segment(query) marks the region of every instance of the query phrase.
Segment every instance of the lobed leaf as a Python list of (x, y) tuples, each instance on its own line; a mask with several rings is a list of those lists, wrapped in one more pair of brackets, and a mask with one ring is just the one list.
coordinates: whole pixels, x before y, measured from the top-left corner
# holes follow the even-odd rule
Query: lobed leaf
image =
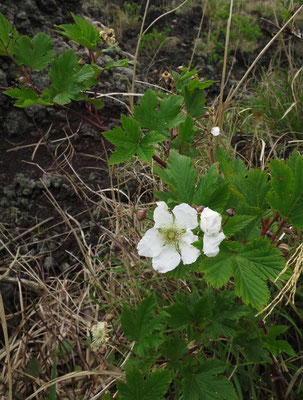
[(9, 22), (1, 12), (0, 15), (0, 55), (8, 55), (12, 56), (14, 53), (14, 49), (15, 43), (19, 35), (17, 31)]
[(22, 36), (18, 38), (15, 44), (14, 50), (16, 61), (18, 65), (24, 65), (30, 67), (35, 71), (40, 71), (46, 67), (51, 63), (55, 56), (55, 51), (51, 47), (52, 41), (51, 37), (41, 32), (40, 32), (31, 40), (29, 36)]

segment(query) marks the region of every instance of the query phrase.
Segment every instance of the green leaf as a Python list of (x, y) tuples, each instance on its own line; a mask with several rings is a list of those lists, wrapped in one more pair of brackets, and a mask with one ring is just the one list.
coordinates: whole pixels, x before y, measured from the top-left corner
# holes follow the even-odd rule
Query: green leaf
[(36, 358), (32, 358), (28, 363), (27, 367), (25, 372), (29, 375), (33, 377), (37, 378), (40, 376), (41, 370), (41, 365), (40, 361)]
[(227, 178), (232, 175), (237, 174), (242, 175), (240, 176), (245, 176), (247, 172), (246, 167), (244, 163), (240, 158), (236, 158), (232, 160), (225, 150), (221, 147), (219, 147), (216, 153), (216, 157), (217, 161), (219, 161), (221, 171), (223, 172), (225, 178)]
[(85, 19), (77, 16), (72, 13), (71, 14), (75, 24), (63, 24), (56, 27), (62, 29), (57, 31), (57, 32), (82, 45), (90, 50), (95, 50), (100, 39), (99, 31)]
[(171, 335), (166, 338), (166, 340), (161, 346), (160, 351), (161, 349), (161, 354), (174, 366), (180, 366), (180, 359), (188, 352), (188, 348), (186, 343), (184, 339), (176, 335)]
[(246, 228), (249, 224), (255, 220), (256, 218), (255, 216), (241, 215), (237, 215), (229, 218), (223, 228), (224, 234), (228, 237), (232, 236)]
[(94, 107), (98, 110), (102, 109), (104, 107), (104, 103), (102, 99), (88, 98), (84, 98), (85, 101), (94, 105)]
[(198, 205), (202, 205), (205, 206), (209, 205), (210, 199), (211, 201), (212, 196), (216, 189), (217, 184), (218, 172), (218, 166), (217, 164), (213, 164), (209, 170), (209, 171), (203, 174), (200, 179), (196, 188), (194, 196), (194, 203)]
[(183, 99), (181, 96), (171, 95), (160, 101), (157, 98), (155, 92), (150, 89), (148, 89), (140, 101), (140, 105), (134, 107), (134, 117), (139, 123), (141, 127), (154, 131), (169, 137), (168, 131), (172, 128), (181, 124), (185, 118), (180, 112)]
[(257, 309), (262, 309), (266, 304), (269, 298), (269, 294), (266, 282), (267, 279), (275, 279), (284, 266), (284, 260), (280, 251), (270, 244), (268, 240), (260, 238), (251, 242), (245, 246), (238, 245), (233, 249), (229, 248), (230, 242), (226, 244), (222, 243), (219, 254), (213, 258), (203, 259), (200, 266), (200, 270), (205, 273), (206, 280), (215, 287), (219, 288), (226, 284), (233, 273), (235, 281), (235, 293), (241, 298), (245, 304), (250, 304)]
[(180, 124), (179, 128), (178, 141), (179, 145), (182, 145), (183, 142), (190, 143), (192, 143), (194, 138), (194, 121), (192, 117), (188, 115), (183, 123)]
[(78, 59), (73, 50), (68, 50), (53, 61), (50, 68), (49, 75), (51, 82), (51, 86), (49, 91), (49, 95), (53, 102), (63, 105), (68, 103), (72, 100), (82, 100), (84, 97), (80, 91), (89, 89), (91, 85), (91, 80), (96, 74), (95, 70), (91, 65), (78, 66)]
[(130, 369), (126, 374), (126, 383), (122, 382), (117, 382), (117, 386), (119, 391), (119, 397), (122, 400), (160, 400), (164, 399), (163, 395), (164, 396), (168, 390), (171, 380), (170, 376), (169, 371), (165, 370), (157, 370), (152, 372), (148, 374), (145, 379), (144, 376), (139, 370), (135, 369)]
[(166, 310), (170, 316), (169, 323), (172, 327), (178, 328), (181, 327), (185, 327), (194, 324), (198, 325), (199, 324), (205, 322), (205, 318), (208, 318), (211, 314), (211, 310), (209, 301), (208, 296), (199, 297), (194, 293), (187, 296), (180, 294), (176, 296), (176, 303), (170, 307)]
[(140, 159), (145, 162), (150, 162), (154, 152), (154, 147), (152, 144), (165, 140), (164, 136), (155, 132), (148, 132), (144, 137), (136, 120), (127, 117), (122, 114), (121, 118), (123, 129), (118, 127), (110, 131), (105, 132), (104, 135), (107, 140), (116, 146), (114, 152), (109, 160), (109, 164), (115, 164), (130, 160), (133, 155), (137, 154)]
[(131, 61), (127, 58), (125, 59), (119, 60), (117, 61), (111, 60), (107, 62), (104, 68), (105, 69), (117, 68), (128, 67), (129, 64), (134, 62), (132, 61)]
[(185, 203), (192, 204), (193, 198), (194, 196), (197, 173), (193, 166), (190, 158), (185, 156), (181, 155), (174, 150), (172, 150), (167, 165), (167, 171), (171, 176), (174, 182), (174, 187), (176, 188), (178, 200)]
[(0, 15), (0, 55), (13, 55), (14, 53), (14, 47), (16, 40), (17, 39), (19, 35), (17, 31), (9, 22), (1, 12)]
[(203, 363), (197, 372), (190, 367), (186, 367), (184, 370), (184, 377), (183, 382), (184, 390), (183, 395), (185, 400), (237, 400), (237, 395), (231, 382), (224, 376), (220, 374), (227, 367), (214, 362), (214, 359)]
[[(184, 89), (184, 99), (188, 115), (189, 114), (190, 115), (194, 118), (201, 116), (205, 114), (206, 110), (204, 106), (206, 101), (206, 99), (204, 95), (204, 91), (199, 88), (196, 87), (192, 89), (191, 90), (190, 85), (187, 85)], [(192, 81), (193, 83), (196, 81)]]
[(159, 313), (157, 317), (153, 317), (156, 305), (155, 293), (143, 300), (133, 312), (129, 307), (125, 306), (123, 309), (121, 318), (122, 328), (127, 337), (137, 342), (135, 350), (138, 354), (142, 356), (151, 348), (157, 348), (162, 342), (162, 335), (155, 331), (159, 331), (162, 327), (162, 321), (167, 315), (164, 311)]
[(285, 332), (290, 327), (283, 325), (277, 325), (269, 328), (268, 333), (262, 338), (264, 346), (275, 356), (277, 356), (279, 351), (284, 352), (289, 355), (292, 356), (296, 356), (296, 354), (291, 346), (287, 341), (283, 340), (277, 340), (276, 337)]
[(278, 211), (282, 217), (289, 219), (292, 224), (299, 229), (303, 229), (303, 176), (302, 172), (303, 168), (303, 156), (294, 155), (290, 159), (287, 166), (283, 161), (272, 160), (269, 166), (272, 178), (271, 182), (272, 190), (268, 195), (268, 201), (272, 208)]
[(248, 172), (246, 177), (239, 175), (234, 174), (229, 177), (229, 180), (231, 184), (232, 190), (250, 206), (254, 207), (258, 207), (259, 209), (264, 210), (268, 208), (268, 205), (266, 199), (267, 194), (270, 188), (270, 186), (267, 173), (264, 171), (251, 169)]
[(33, 90), (20, 85), (20, 87), (7, 90), (3, 92), (5, 94), (12, 98), (17, 99), (16, 103), (14, 105), (17, 107), (23, 108), (33, 106), (31, 105), (39, 104), (49, 106), (47, 105), (52, 105), (52, 103), (45, 101)]
[(56, 53), (51, 47), (52, 41), (51, 37), (41, 32), (40, 32), (31, 40), (29, 36), (23, 36), (19, 37), (15, 44), (15, 48), (14, 49), (16, 61), (18, 65), (24, 65), (30, 67), (35, 71), (40, 71), (49, 65), (54, 58)]

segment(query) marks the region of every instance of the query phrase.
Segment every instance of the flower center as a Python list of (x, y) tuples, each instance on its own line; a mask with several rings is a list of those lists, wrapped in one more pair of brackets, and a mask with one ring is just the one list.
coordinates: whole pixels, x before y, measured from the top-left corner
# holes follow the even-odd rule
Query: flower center
[(162, 235), (163, 240), (165, 244), (167, 244), (171, 246), (177, 246), (180, 240), (180, 239), (184, 232), (184, 230), (179, 228), (175, 226), (169, 226), (171, 227), (163, 228), (159, 228), (159, 231)]

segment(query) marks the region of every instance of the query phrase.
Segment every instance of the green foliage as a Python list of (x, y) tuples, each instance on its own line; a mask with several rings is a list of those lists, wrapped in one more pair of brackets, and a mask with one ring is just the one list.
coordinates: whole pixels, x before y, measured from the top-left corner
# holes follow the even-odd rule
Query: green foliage
[(78, 63), (79, 59), (72, 50), (68, 50), (52, 62), (49, 73), (51, 84), (50, 89), (45, 92), (51, 101), (63, 105), (68, 103), (72, 100), (80, 100), (84, 98), (84, 95), (80, 91), (89, 89), (91, 85), (91, 79), (96, 76), (96, 70), (90, 65), (80, 66)]
[(162, 47), (168, 43), (167, 38), (167, 37), (171, 31), (171, 29), (166, 27), (165, 31), (159, 32), (158, 32), (156, 28), (153, 28), (152, 32), (142, 35), (141, 39), (140, 48), (141, 52), (147, 55), (152, 53), (160, 47)]
[(190, 367), (184, 367), (184, 378), (183, 382), (184, 390), (184, 400), (237, 400), (237, 395), (231, 382), (226, 379), (222, 374), (226, 368), (226, 365), (215, 360), (208, 360), (210, 361), (201, 362), (199, 366), (195, 371)]
[(284, 325), (277, 325), (275, 326), (270, 327), (268, 332), (263, 338), (262, 337), (264, 346), (276, 357), (277, 357), (279, 351), (287, 354), (291, 356), (296, 356), (296, 354), (289, 343), (287, 341), (283, 340), (278, 340), (275, 338), (289, 329), (289, 327)]
[(39, 360), (36, 358), (32, 358), (28, 363), (27, 367), (25, 372), (29, 375), (35, 378), (37, 378), (40, 376), (41, 372), (41, 365), (40, 360)]
[(62, 30), (57, 30), (57, 32), (65, 36), (90, 50), (96, 50), (98, 44), (100, 40), (99, 30), (94, 27), (85, 19), (77, 16), (72, 13), (71, 14), (75, 23), (73, 24), (63, 24), (56, 27)]
[(272, 208), (276, 210), (285, 218), (289, 219), (291, 223), (299, 229), (303, 229), (303, 177), (302, 173), (303, 167), (303, 157), (298, 155), (297, 153), (293, 153), (286, 165), (283, 161), (272, 160), (270, 164), (270, 170), (272, 178), (271, 185), (272, 185), (272, 189), (268, 196), (268, 201)]
[(3, 93), (17, 100), (14, 106), (22, 108), (29, 107), (36, 104), (48, 105), (52, 105), (52, 102), (46, 101), (33, 90), (20, 85), (20, 87), (18, 88), (14, 88), (4, 91)]
[(156, 167), (156, 170), (163, 181), (169, 185), (174, 193), (175, 193), (174, 200), (180, 202), (184, 202), (192, 205), (194, 195), (197, 173), (193, 166), (189, 157), (183, 156), (179, 154), (174, 150), (172, 150), (170, 156), (166, 169), (162, 170)]
[(119, 390), (119, 399), (124, 400), (162, 400), (169, 387), (171, 380), (170, 373), (166, 370), (157, 370), (150, 373), (145, 377), (141, 372), (135, 369), (130, 369), (126, 374), (126, 383), (122, 382), (118, 382), (117, 386)]
[(275, 279), (284, 266), (284, 261), (280, 252), (265, 239), (257, 239), (242, 247), (240, 244), (234, 243), (234, 246), (221, 246), (220, 253), (214, 258), (203, 259), (200, 266), (200, 270), (205, 273), (205, 279), (215, 287), (219, 288), (226, 284), (233, 274), (235, 282), (235, 293), (242, 299), (245, 304), (250, 304), (258, 310), (262, 309), (266, 304), (269, 298), (269, 294), (266, 282), (267, 279)]
[(121, 318), (122, 327), (127, 337), (137, 342), (137, 343), (134, 349), (137, 354), (144, 356), (150, 349), (157, 348), (163, 341), (161, 332), (158, 331), (162, 329), (162, 322), (166, 314), (164, 311), (158, 314), (157, 317), (153, 317), (156, 306), (156, 298), (154, 293), (152, 295), (144, 299), (139, 305), (134, 312), (127, 306), (124, 307)]
[(134, 117), (139, 123), (142, 128), (148, 129), (159, 133), (169, 137), (168, 131), (172, 128), (180, 125), (185, 120), (184, 116), (180, 114), (181, 106), (183, 101), (182, 97), (173, 95), (167, 97), (160, 101), (158, 99), (154, 91), (148, 89), (142, 98), (139, 106), (135, 106), (134, 111)]
[(15, 44), (14, 48), (15, 58), (18, 65), (24, 65), (29, 67), (35, 71), (39, 71), (43, 69), (48, 66), (53, 59), (55, 55), (55, 51), (51, 49), (52, 40), (51, 37), (43, 33), (38, 33), (32, 40), (27, 36), (23, 36), (19, 37)]
[(0, 13), (0, 55), (5, 55), (12, 56), (13, 54), (15, 43), (19, 35), (17, 31), (9, 22), (4, 16), (4, 15)]
[(116, 146), (114, 152), (111, 156), (109, 162), (111, 164), (117, 164), (131, 159), (136, 153), (140, 159), (145, 162), (150, 162), (154, 152), (154, 143), (158, 143), (164, 140), (164, 136), (156, 132), (149, 132), (143, 135), (140, 129), (139, 124), (136, 120), (127, 117), (122, 114), (121, 116), (122, 126), (124, 128), (118, 127), (110, 131), (105, 132), (104, 135), (107, 140)]

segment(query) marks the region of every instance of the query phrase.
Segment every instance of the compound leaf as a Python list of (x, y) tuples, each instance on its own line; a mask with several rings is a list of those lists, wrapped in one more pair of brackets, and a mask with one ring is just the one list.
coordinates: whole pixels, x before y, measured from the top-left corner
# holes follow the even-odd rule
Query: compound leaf
[(180, 112), (181, 106), (183, 100), (181, 96), (172, 95), (160, 101), (157, 98), (155, 92), (149, 89), (142, 98), (139, 106), (135, 106), (134, 111), (134, 117), (139, 123), (141, 127), (160, 133), (168, 137), (169, 135), (168, 130), (181, 124), (185, 118)]
[(40, 32), (31, 40), (29, 36), (20, 36), (16, 42), (14, 50), (17, 64), (26, 66), (31, 67), (32, 70), (36, 71), (40, 71), (49, 65), (50, 62), (54, 59), (55, 55), (55, 51), (51, 47), (52, 41), (51, 37), (41, 32)]
[(126, 382), (117, 382), (117, 386), (119, 391), (119, 397), (122, 400), (162, 400), (169, 387), (171, 380), (170, 373), (166, 370), (157, 370), (150, 373), (145, 377), (138, 369), (133, 368), (126, 372)]
[(77, 57), (73, 50), (67, 50), (51, 63), (49, 74), (51, 82), (51, 86), (49, 91), (49, 95), (53, 102), (63, 105), (68, 103), (72, 100), (82, 100), (84, 97), (80, 91), (89, 89), (91, 85), (91, 80), (96, 74), (95, 69), (89, 65), (79, 66)]
[(75, 23), (73, 24), (63, 24), (56, 27), (62, 29), (57, 31), (57, 32), (82, 45), (90, 50), (95, 50), (100, 39), (100, 35), (98, 30), (85, 19), (77, 16), (71, 13), (73, 19)]
[(20, 85), (20, 87), (18, 88), (13, 88), (3, 92), (5, 94), (17, 100), (14, 106), (22, 108), (29, 107), (36, 104), (48, 105), (52, 105), (52, 103), (45, 101), (33, 90)]

